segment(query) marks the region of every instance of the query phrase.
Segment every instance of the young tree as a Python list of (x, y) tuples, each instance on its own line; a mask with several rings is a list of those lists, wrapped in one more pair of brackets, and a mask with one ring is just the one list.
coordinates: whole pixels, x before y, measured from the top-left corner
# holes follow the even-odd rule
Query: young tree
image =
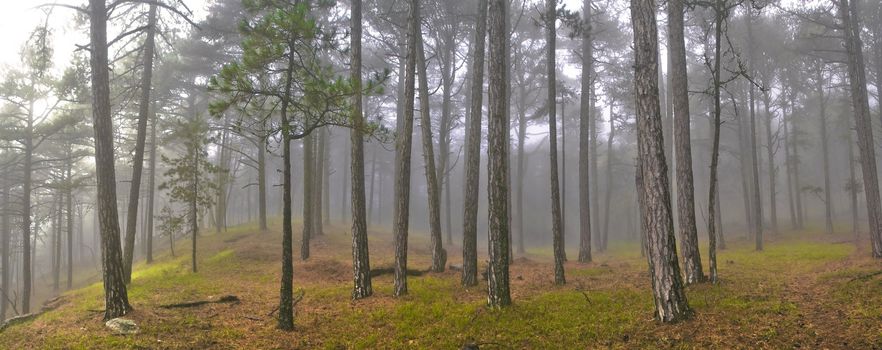
[(656, 309), (656, 318), (663, 322), (676, 322), (689, 316), (690, 311), (682, 283), (676, 251), (676, 241), (674, 235), (667, 166), (664, 154), (664, 146), (658, 90), (658, 42), (654, 1), (631, 0), (631, 21), (634, 34), (635, 74), (635, 87), (637, 111), (638, 159), (642, 182), (638, 195), (642, 200), (642, 221), (646, 236), (649, 269)]

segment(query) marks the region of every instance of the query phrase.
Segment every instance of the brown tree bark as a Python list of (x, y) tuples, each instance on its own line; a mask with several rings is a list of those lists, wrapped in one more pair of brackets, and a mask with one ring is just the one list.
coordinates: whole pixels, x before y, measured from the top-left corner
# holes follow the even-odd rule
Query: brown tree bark
[(125, 236), (124, 257), (124, 277), (127, 284), (131, 282), (131, 275), (132, 269), (140, 192), (147, 132), (147, 120), (149, 116), (150, 97), (152, 80), (156, 25), (157, 21), (157, 8), (156, 4), (151, 4), (149, 9), (143, 60), (142, 74), (140, 84), (140, 90), (138, 118), (135, 149), (133, 161), (132, 176), (130, 187)]
[(430, 106), (426, 68), (427, 63), (425, 58), (424, 47), (421, 30), (421, 26), (416, 26), (413, 34), (416, 38), (417, 61), (416, 66), (419, 78), (420, 121), (423, 157), (424, 161), (428, 202), (430, 236), (431, 242), (432, 262), (429, 270), (433, 272), (444, 272), (447, 256), (443, 246), (443, 239), (441, 229), (439, 180), (435, 162), (434, 145), (432, 138)]
[[(120, 241), (120, 230), (117, 211), (114, 146), (112, 113), (110, 106), (110, 92), (109, 83), (106, 4), (104, 0), (89, 0), (91, 57), (90, 61), (92, 90), (92, 102), (97, 188), (97, 208), (102, 254), (103, 283), (105, 296), (105, 307), (104, 320), (112, 319), (126, 314), (132, 309), (128, 300)], [(30, 262), (27, 256), (25, 268), (29, 268)], [(30, 227), (29, 217), (25, 224)], [(29, 241), (29, 237), (25, 235), (25, 241)], [(26, 243), (25, 251), (30, 250)], [(26, 280), (26, 284), (31, 282)]]
[(463, 286), (473, 286), (477, 284), (477, 229), (479, 190), (481, 127), (483, 100), (484, 60), (488, 5), (487, 0), (478, 0), (477, 19), (471, 69), (470, 91), (471, 95), (469, 116), (466, 130), (465, 183), (463, 196), (464, 200), (463, 225), (463, 268), (461, 282)]
[(668, 55), (671, 85), (669, 92), (672, 98), (673, 129), (676, 158), (677, 209), (683, 260), (683, 267), (686, 284), (698, 283), (704, 280), (702, 265), (698, 244), (698, 236), (695, 216), (694, 187), (692, 164), (691, 137), (691, 120), (689, 108), (688, 87), (685, 40), (684, 35), (684, 0), (668, 0), (667, 6), (668, 24)]
[(563, 265), (562, 222), (561, 204), (559, 182), (557, 151), (556, 98), (556, 22), (557, 0), (546, 0), (545, 18), (546, 22), (546, 56), (548, 103), (550, 175), (550, 184), (552, 223), (552, 231), (555, 262), (554, 266), (555, 284), (561, 285), (565, 283), (565, 278)]
[(367, 229), (365, 193), (364, 158), (364, 142), (363, 138), (364, 122), (362, 107), (362, 4), (362, 0), (353, 0), (351, 4), (350, 35), (351, 59), (351, 77), (354, 93), (352, 97), (352, 121), (353, 127), (350, 131), (351, 174), (351, 188), (352, 228), (353, 280), (354, 284), (352, 298), (356, 300), (372, 295)]
[(690, 312), (683, 286), (676, 251), (676, 242), (674, 234), (667, 165), (665, 160), (661, 110), (659, 105), (658, 84), (658, 40), (656, 22), (656, 3), (652, 0), (631, 0), (631, 19), (634, 36), (635, 76), (635, 88), (637, 116), (638, 148), (638, 160), (642, 177), (642, 185), (638, 190), (643, 203), (642, 221), (646, 232), (648, 259), (657, 319), (663, 322), (673, 322), (681, 320), (689, 316)]
[(310, 241), (315, 233), (315, 209), (316, 207), (314, 202), (315, 196), (315, 186), (316, 182), (314, 178), (315, 172), (315, 134), (310, 134), (302, 138), (303, 148), (303, 223), (300, 256), (301, 260), (307, 260), (310, 256)]
[[(292, 78), (295, 56), (289, 53), (285, 81), (284, 95), (281, 99), (280, 113), (282, 140), (282, 172), (283, 178), (282, 185), (283, 189), (282, 198), (283, 205), (282, 212), (282, 273), (280, 287), (280, 300), (277, 324), (278, 329), (289, 331), (294, 329), (293, 262), (292, 188), (291, 153), (291, 128), (288, 118), (288, 108), (292, 85)], [(307, 250), (306, 252), (308, 257), (308, 234), (305, 223), (308, 216), (307, 208), (312, 207), (304, 202), (304, 244)], [(304, 183), (308, 188), (311, 183), (305, 179)], [(307, 143), (304, 138), (304, 149)], [(308, 168), (304, 163), (304, 169)], [(304, 200), (310, 197), (304, 196)], [(305, 150), (304, 154), (309, 154)]]
[(586, 263), (592, 261), (591, 213), (591, 184), (590, 179), (591, 173), (590, 169), (591, 155), (589, 151), (592, 147), (592, 138), (590, 125), (591, 115), (592, 83), (593, 65), (593, 42), (591, 12), (591, 0), (583, 0), (583, 9), (582, 50), (580, 113), (579, 138), (579, 199), (580, 237), (579, 262)]
[(419, 27), (419, 0), (411, 0), (409, 4), (409, 10), (405, 64), (404, 101), (401, 121), (398, 124), (398, 129), (396, 135), (395, 180), (394, 189), (393, 228), (395, 240), (395, 257), (394, 296), (407, 295), (407, 250), (409, 217), (411, 157), (414, 110), (416, 55), (418, 40), (415, 34)]
[(488, 280), (488, 304), (492, 307), (503, 307), (511, 304), (509, 281), (509, 258), (510, 244), (509, 240), (508, 175), (508, 122), (509, 116), (506, 101), (507, 70), (505, 66), (506, 46), (510, 39), (506, 27), (506, 15), (509, 2), (504, 0), (490, 0), (488, 16), (489, 58), (489, 88), (488, 100), (489, 104), (488, 127), (488, 188), (489, 210), (489, 257)]
[(839, 13), (844, 29), (847, 58), (848, 77), (858, 136), (858, 142), (867, 208), (873, 257), (882, 259), (882, 204), (880, 200), (872, 126), (868, 98), (865, 69), (860, 35), (861, 27), (858, 23), (855, 1), (838, 0)]

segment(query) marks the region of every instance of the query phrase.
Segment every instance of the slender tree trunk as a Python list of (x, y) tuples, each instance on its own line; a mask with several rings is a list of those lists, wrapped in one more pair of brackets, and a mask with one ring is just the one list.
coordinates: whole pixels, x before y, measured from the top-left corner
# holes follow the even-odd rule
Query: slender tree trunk
[(845, 31), (845, 44), (847, 55), (848, 78), (850, 86), (858, 136), (858, 146), (860, 153), (869, 223), (873, 257), (882, 259), (882, 214), (882, 204), (880, 200), (872, 125), (870, 115), (862, 45), (860, 36), (861, 26), (858, 22), (856, 1), (838, 0), (839, 12)]
[(24, 315), (30, 313), (30, 300), (32, 292), (32, 284), (31, 231), (32, 222), (31, 219), (32, 207), (31, 203), (32, 199), (33, 173), (33, 102), (31, 102), (28, 114), (26, 133), (24, 140), (23, 180), (22, 184), (23, 188), (22, 201), (22, 218), (21, 222), (22, 228), (22, 277), (21, 284), (22, 288), (21, 303), (21, 311)]
[(352, 97), (352, 119), (354, 128), (350, 129), (351, 156), (352, 212), (352, 244), (354, 283), (352, 298), (356, 300), (370, 296), (372, 292), (368, 243), (365, 194), (364, 157), (364, 142), (362, 133), (364, 129), (364, 119), (362, 111), (362, 43), (362, 0), (353, 0), (351, 4), (351, 33), (350, 37), (351, 57), (351, 78), (353, 83), (354, 93)]
[(325, 168), (325, 156), (327, 128), (322, 128), (317, 130), (317, 134), (313, 139), (314, 144), (313, 173), (314, 187), (312, 190), (312, 204), (314, 205), (313, 214), (313, 233), (310, 238), (323, 235), (323, 212), (324, 206), (323, 204), (325, 176), (324, 172)]
[(3, 266), (0, 270), (0, 301), (0, 320), (5, 320), (7, 315), (10, 297), (9, 292), (11, 289), (10, 279), (11, 275), (10, 260), (10, 244), (11, 236), (10, 225), (11, 211), (8, 174), (5, 173), (0, 176), (0, 204), (3, 204), (0, 208), (0, 266)]
[(769, 181), (769, 195), (770, 219), (773, 233), (778, 234), (779, 232), (777, 208), (777, 177), (778, 171), (775, 162), (775, 157), (778, 144), (777, 139), (773, 134), (772, 130), (772, 123), (773, 115), (771, 109), (771, 98), (768, 90), (763, 91), (763, 102), (765, 111), (765, 128), (767, 144), (766, 150)]
[(518, 138), (517, 151), (517, 173), (515, 187), (515, 193), (514, 214), (516, 222), (514, 229), (517, 230), (518, 238), (518, 251), (521, 255), (525, 253), (524, 231), (524, 222), (523, 218), (524, 214), (524, 182), (526, 167), (525, 145), (526, 139), (527, 122), (525, 101), (526, 95), (524, 84), (521, 84), (518, 88), (519, 97), (518, 110), (518, 129), (517, 134)]
[(567, 201), (566, 172), (567, 159), (566, 154), (567, 145), (566, 140), (566, 116), (565, 109), (566, 103), (562, 95), (561, 108), (561, 132), (561, 143), (560, 150), (561, 154), (560, 159), (561, 166), (560, 171), (560, 188), (561, 216), (561, 250), (564, 262), (568, 261), (566, 254), (566, 241), (567, 233), (566, 226), (567, 228), (566, 220), (567, 214), (566, 205)]
[(257, 171), (258, 181), (258, 208), (259, 224), (261, 232), (265, 232), (268, 231), (267, 217), (267, 204), (266, 181), (266, 138), (261, 137), (258, 141), (257, 147), (258, 153), (258, 167)]
[(824, 178), (824, 185), (825, 227), (826, 233), (830, 234), (834, 234), (833, 221), (833, 209), (831, 179), (830, 180), (829, 152), (826, 107), (826, 97), (824, 93), (824, 87), (823, 66), (817, 71), (817, 89), (819, 100), (819, 119), (822, 153), (822, 162)]
[(156, 187), (155, 183), (156, 167), (156, 152), (157, 148), (156, 127), (156, 120), (155, 115), (151, 124), (151, 144), (149, 160), (150, 171), (148, 177), (148, 195), (146, 225), (146, 260), (147, 264), (153, 263), (153, 246), (154, 224), (155, 191)]
[(53, 233), (52, 242), (52, 254), (52, 269), (53, 291), (57, 292), (59, 288), (61, 263), (62, 258), (61, 254), (62, 225), (63, 220), (62, 205), (62, 196), (60, 190), (54, 197), (52, 212), (53, 225), (52, 229)]
[(481, 129), (483, 97), (485, 40), (487, 29), (487, 20), (488, 4), (487, 0), (478, 0), (477, 19), (471, 70), (470, 93), (470, 108), (466, 132), (465, 183), (463, 196), (464, 200), (463, 225), (463, 268), (461, 282), (463, 286), (472, 286), (477, 285), (477, 221), (478, 217)]
[[(376, 157), (377, 155), (377, 149), (374, 145), (371, 149), (371, 180), (367, 202), (368, 203), (367, 214), (367, 225), (373, 225), (374, 203), (374, 188), (377, 181), (376, 177), (377, 177), (376, 165), (377, 161)], [(363, 153), (363, 146), (362, 151)]]
[(420, 122), (427, 188), (432, 259), (430, 271), (435, 272), (444, 272), (447, 256), (443, 246), (440, 216), (440, 197), (438, 171), (435, 164), (434, 145), (432, 140), (431, 119), (429, 104), (428, 81), (426, 70), (426, 64), (421, 29), (418, 25), (415, 31), (417, 46), (417, 70), (419, 78), (420, 113)]
[(609, 232), (609, 222), (611, 206), (611, 202), (613, 189), (613, 166), (614, 162), (613, 147), (613, 143), (615, 136), (615, 125), (612, 107), (615, 103), (610, 103), (610, 115), (609, 119), (610, 129), (607, 139), (607, 155), (606, 178), (606, 185), (607, 187), (605, 192), (604, 207), (604, 214), (602, 232), (603, 241), (606, 242)]
[[(322, 135), (323, 140), (322, 145), (322, 170), (322, 194), (321, 199), (322, 207), (321, 216), (323, 225), (330, 225), (331, 222), (330, 217), (330, 170), (330, 147), (329, 140), (332, 136), (330, 133), (330, 129), (326, 127)], [(322, 234), (324, 233), (322, 229)]]
[(139, 101), (139, 107), (135, 149), (130, 187), (125, 236), (124, 257), (124, 279), (127, 284), (131, 282), (131, 276), (134, 253), (135, 237), (136, 231), (141, 179), (143, 170), (144, 157), (147, 129), (147, 121), (149, 114), (151, 83), (152, 78), (156, 27), (157, 19), (157, 6), (152, 4), (149, 10), (144, 49), (142, 73), (140, 85), (141, 93)]
[(668, 26), (668, 57), (671, 83), (670, 90), (673, 119), (672, 135), (674, 139), (676, 158), (677, 209), (684, 268), (685, 284), (691, 284), (703, 281), (704, 277), (698, 243), (698, 236), (695, 215), (694, 190), (691, 143), (691, 120), (689, 108), (688, 87), (685, 40), (684, 35), (684, 0), (668, 0), (667, 6)]
[(315, 172), (315, 134), (310, 134), (302, 139), (303, 147), (303, 225), (300, 256), (301, 260), (307, 260), (310, 256), (310, 241), (315, 233), (315, 220), (316, 216), (314, 212), (316, 207), (314, 202), (315, 198), (315, 186), (316, 182), (314, 178)]
[(791, 139), (792, 141), (793, 163), (794, 191), (796, 208), (797, 228), (802, 230), (804, 227), (804, 214), (802, 198), (802, 187), (800, 177), (800, 170), (799, 168), (801, 161), (799, 154), (799, 132), (797, 128), (797, 123), (792, 123), (792, 132)]
[(489, 212), (489, 256), (488, 279), (488, 304), (492, 307), (503, 307), (511, 304), (509, 281), (509, 259), (510, 243), (509, 239), (508, 176), (508, 154), (509, 146), (507, 138), (509, 113), (506, 102), (508, 78), (505, 64), (506, 46), (510, 39), (506, 28), (507, 0), (490, 0), (488, 16), (489, 58), (489, 88), (488, 143), (488, 190)]
[[(751, 179), (752, 191), (751, 195), (754, 203), (753, 207), (754, 217), (754, 228), (755, 250), (759, 251), (763, 250), (763, 225), (764, 223), (761, 196), (760, 194), (761, 190), (759, 176), (759, 169), (757, 148), (756, 105), (755, 87), (753, 83), (749, 81), (749, 104), (750, 126), (750, 163), (752, 174)], [(752, 76), (754, 71), (753, 62), (753, 46), (752, 13), (751, 7), (747, 6), (747, 15), (745, 19), (747, 23), (748, 39), (748, 71)]]
[[(112, 114), (110, 106), (110, 97), (106, 27), (107, 19), (104, 0), (90, 0), (90, 40), (93, 124), (94, 132), (97, 191), (97, 209), (99, 220), (102, 254), (103, 283), (105, 295), (105, 308), (104, 319), (112, 319), (126, 314), (132, 309), (128, 301), (124, 267), (121, 251), (119, 219), (117, 211), (113, 126)], [(29, 232), (30, 220), (28, 216), (25, 221), (25, 232)], [(30, 268), (29, 253), (25, 253), (26, 269)], [(29, 286), (28, 286), (24, 297), (29, 299)], [(25, 241), (29, 240), (29, 234), (25, 234)], [(26, 243), (25, 251), (30, 250)], [(24, 282), (29, 285), (30, 278)]]
[(552, 229), (555, 263), (554, 268), (555, 284), (559, 285), (566, 284), (563, 265), (563, 244), (561, 203), (559, 181), (557, 153), (556, 94), (556, 56), (555, 52), (556, 42), (556, 24), (557, 0), (546, 0), (546, 58), (548, 102), (549, 129), (550, 181), (552, 223)]
[(787, 184), (787, 188), (789, 211), (790, 215), (791, 229), (796, 230), (798, 226), (797, 218), (794, 199), (793, 180), (793, 161), (790, 148), (791, 148), (791, 144), (788, 118), (786, 112), (786, 105), (782, 110), (782, 118), (784, 139), (785, 161)]
[(407, 44), (404, 91), (404, 103), (401, 121), (398, 124), (398, 130), (396, 134), (395, 183), (394, 194), (395, 200), (393, 213), (395, 246), (394, 296), (407, 295), (407, 254), (410, 198), (410, 175), (414, 109), (416, 56), (418, 41), (416, 34), (420, 27), (419, 0), (411, 0), (409, 6), (410, 13), (408, 19)]
[[(589, 149), (590, 157), (590, 174), (588, 177), (591, 186), (589, 194), (593, 193), (594, 195), (589, 197), (590, 200), (591, 218), (599, 218), (599, 202), (597, 194), (600, 194), (599, 187), (598, 153), (599, 145), (597, 141), (599, 133), (597, 126), (597, 121), (600, 114), (595, 110), (596, 97), (594, 84), (591, 81), (589, 92), (589, 114), (590, 118), (589, 123), (590, 145)], [(603, 252), (606, 248), (601, 235), (595, 235), (596, 250)], [(600, 220), (593, 220), (591, 228), (592, 232), (600, 232)], [(590, 73), (590, 79), (594, 79), (593, 64)]]
[(67, 249), (66, 260), (67, 270), (66, 289), (69, 290), (73, 287), (73, 246), (74, 242), (73, 238), (74, 228), (74, 222), (72, 176), (72, 156), (68, 150), (68, 157), (66, 169), (66, 180), (65, 201), (65, 208), (67, 222), (66, 223), (66, 239)]
[(197, 263), (197, 239), (199, 227), (198, 224), (198, 210), (197, 201), (199, 194), (199, 169), (200, 156), (199, 151), (196, 147), (192, 147), (190, 151), (192, 153), (194, 161), (193, 165), (195, 169), (192, 174), (191, 185), (192, 197), (190, 200), (190, 208), (191, 240), (192, 245), (191, 254), (191, 265), (193, 274), (198, 272)]
[(715, 211), (718, 192), (718, 170), (720, 147), (721, 109), (721, 67), (722, 25), (725, 17), (727, 17), (727, 12), (723, 7), (726, 5), (720, 0), (716, 0), (715, 5), (714, 63), (713, 78), (713, 97), (714, 105), (712, 133), (713, 131), (710, 174), (709, 184), (708, 215), (708, 223), (707, 221), (709, 244), (709, 278), (712, 283), (717, 283), (716, 244), (716, 215), (710, 215)]
[(593, 42), (591, 12), (591, 0), (583, 0), (583, 21), (585, 25), (582, 34), (581, 91), (580, 108), (579, 143), (579, 183), (580, 239), (579, 262), (586, 263), (592, 261), (591, 242), (591, 198), (590, 194), (591, 186), (590, 178), (591, 174), (591, 154), (588, 149), (593, 149), (591, 121), (593, 118), (591, 114), (592, 98), (593, 51)]

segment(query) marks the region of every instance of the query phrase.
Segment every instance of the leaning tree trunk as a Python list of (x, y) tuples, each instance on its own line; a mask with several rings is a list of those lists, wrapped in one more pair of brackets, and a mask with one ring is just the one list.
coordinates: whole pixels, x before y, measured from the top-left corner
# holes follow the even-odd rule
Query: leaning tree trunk
[(684, 36), (684, 0), (668, 0), (667, 8), (668, 22), (669, 63), (671, 84), (669, 92), (672, 96), (673, 131), (675, 144), (677, 184), (677, 209), (683, 259), (683, 266), (686, 284), (701, 282), (704, 278), (701, 259), (698, 244), (698, 236), (695, 216), (694, 187), (692, 164), (691, 137), (690, 131), (691, 125), (690, 119), (685, 41)]
[(481, 131), (484, 67), (485, 39), (487, 28), (487, 17), (488, 5), (487, 0), (478, 0), (477, 17), (474, 52), (472, 59), (470, 88), (471, 98), (471, 103), (466, 134), (465, 184), (463, 196), (464, 200), (463, 225), (463, 268), (461, 282), (463, 286), (472, 286), (477, 285), (477, 221), (478, 215)]
[(362, 0), (353, 0), (351, 8), (351, 30), (350, 43), (352, 59), (351, 64), (351, 77), (354, 89), (352, 99), (352, 117), (353, 127), (350, 131), (351, 155), (351, 175), (352, 193), (351, 197), (352, 219), (352, 244), (354, 283), (352, 298), (356, 300), (370, 296), (372, 292), (369, 257), (365, 195), (364, 156), (364, 142), (363, 138), (364, 120), (362, 109), (362, 23)]
[(393, 213), (395, 245), (394, 296), (407, 295), (407, 249), (409, 218), (411, 155), (413, 127), (415, 89), (416, 47), (419, 42), (415, 34), (419, 27), (419, 0), (411, 0), (409, 5), (410, 11), (408, 22), (405, 76), (403, 117), (397, 126), (396, 141), (395, 177), (394, 194), (395, 201)]
[(631, 0), (631, 18), (634, 35), (635, 75), (635, 89), (637, 113), (638, 154), (643, 184), (639, 194), (643, 201), (643, 220), (647, 238), (647, 252), (656, 310), (656, 317), (663, 322), (674, 322), (688, 317), (690, 312), (681, 278), (676, 251), (676, 241), (674, 235), (667, 166), (664, 154), (664, 144), (658, 90), (658, 41), (656, 23), (655, 4), (653, 0)]
[[(90, 0), (90, 41), (93, 125), (94, 131), (97, 190), (97, 209), (100, 230), (102, 254), (103, 283), (105, 296), (105, 308), (104, 319), (111, 319), (127, 314), (131, 309), (128, 300), (120, 241), (120, 230), (117, 211), (113, 125), (110, 97), (108, 59), (106, 5), (104, 0)], [(28, 260), (25, 267), (29, 267), (30, 263)]]
[(562, 219), (557, 154), (556, 96), (556, 56), (555, 52), (556, 36), (556, 16), (557, 4), (556, 0), (546, 0), (546, 53), (549, 129), (550, 182), (553, 244), (554, 248), (554, 268), (555, 284), (561, 285), (565, 283), (563, 263), (563, 252)]
[(848, 76), (855, 116), (864, 186), (869, 223), (873, 257), (882, 259), (882, 214), (882, 205), (880, 198), (877, 174), (875, 152), (869, 106), (865, 71), (860, 34), (861, 27), (858, 23), (854, 1), (850, 4), (848, 0), (839, 0), (839, 10), (845, 33), (845, 44), (847, 55)]
[(147, 128), (147, 120), (149, 116), (150, 97), (154, 55), (155, 37), (157, 18), (157, 6), (152, 3), (149, 10), (146, 37), (144, 45), (143, 67), (140, 85), (141, 92), (139, 100), (139, 105), (136, 141), (128, 202), (124, 252), (124, 277), (126, 283), (130, 283), (134, 254), (135, 236), (136, 232), (141, 180), (143, 168)]
[(488, 17), (489, 57), (489, 87), (488, 100), (489, 104), (488, 127), (488, 175), (489, 239), (488, 296), (488, 304), (492, 307), (503, 307), (511, 304), (509, 281), (509, 259), (510, 243), (509, 239), (508, 176), (508, 120), (509, 116), (506, 101), (506, 87), (508, 80), (505, 62), (506, 47), (509, 40), (505, 17), (508, 0), (490, 0)]
[(432, 137), (429, 95), (426, 68), (427, 63), (425, 59), (421, 28), (417, 25), (413, 34), (416, 38), (417, 64), (416, 68), (419, 76), (420, 120), (424, 164), (427, 188), (430, 232), (432, 257), (432, 263), (429, 270), (433, 272), (443, 272), (446, 264), (446, 252), (443, 248), (443, 239), (441, 230), (440, 211), (440, 196)]
[(590, 122), (591, 118), (592, 81), (593, 61), (593, 43), (591, 13), (591, 0), (583, 0), (583, 21), (585, 25), (582, 34), (581, 90), (580, 108), (579, 143), (579, 197), (580, 237), (579, 262), (585, 263), (592, 261), (591, 250), (591, 222), (590, 169), (591, 155), (589, 151), (592, 147)]

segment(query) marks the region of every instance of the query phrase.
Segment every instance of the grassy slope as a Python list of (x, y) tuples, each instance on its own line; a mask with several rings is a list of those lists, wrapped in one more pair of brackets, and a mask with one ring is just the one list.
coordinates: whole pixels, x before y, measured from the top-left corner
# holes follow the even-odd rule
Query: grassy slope
[[(356, 302), (350, 301), (349, 238), (344, 227), (327, 227), (327, 235), (315, 241), (312, 260), (295, 262), (295, 285), (306, 293), (298, 308), (296, 332), (277, 332), (272, 315), (278, 296), (280, 240), (278, 231), (259, 235), (253, 228), (239, 227), (222, 234), (204, 236), (200, 243), (200, 273), (189, 273), (189, 252), (179, 250), (179, 257), (161, 256), (157, 263), (137, 266), (129, 296), (136, 311), (129, 315), (143, 328), (140, 335), (124, 337), (110, 334), (101, 323), (102, 298), (100, 283), (64, 294), (57, 309), (0, 333), (0, 348), (220, 348), (436, 348), (453, 349), (473, 341), (487, 348), (578, 348), (582, 347), (645, 348), (882, 348), (882, 276), (867, 276), (881, 267), (849, 243), (833, 242), (839, 238), (805, 234), (799, 241), (795, 233), (773, 239), (762, 253), (753, 252), (747, 243), (733, 242), (719, 255), (721, 284), (714, 286), (705, 284), (689, 287), (688, 298), (696, 313), (692, 320), (674, 325), (660, 325), (652, 320), (652, 304), (645, 262), (634, 245), (616, 246), (589, 264), (567, 263), (567, 286), (553, 287), (550, 261), (547, 250), (537, 250), (512, 265), (513, 306), (499, 311), (485, 308), (485, 285), (466, 290), (460, 287), (457, 271), (409, 278), (410, 295), (397, 299), (392, 297), (391, 274), (374, 278), (375, 297)], [(391, 267), (391, 234), (379, 232), (371, 236), (373, 267)], [(186, 301), (210, 299), (228, 294), (237, 295), (242, 301), (237, 304), (213, 304), (187, 309), (162, 309), (159, 305)], [(410, 268), (428, 267), (428, 245), (422, 233), (412, 239)], [(450, 257), (457, 264), (461, 253), (451, 250)]]

